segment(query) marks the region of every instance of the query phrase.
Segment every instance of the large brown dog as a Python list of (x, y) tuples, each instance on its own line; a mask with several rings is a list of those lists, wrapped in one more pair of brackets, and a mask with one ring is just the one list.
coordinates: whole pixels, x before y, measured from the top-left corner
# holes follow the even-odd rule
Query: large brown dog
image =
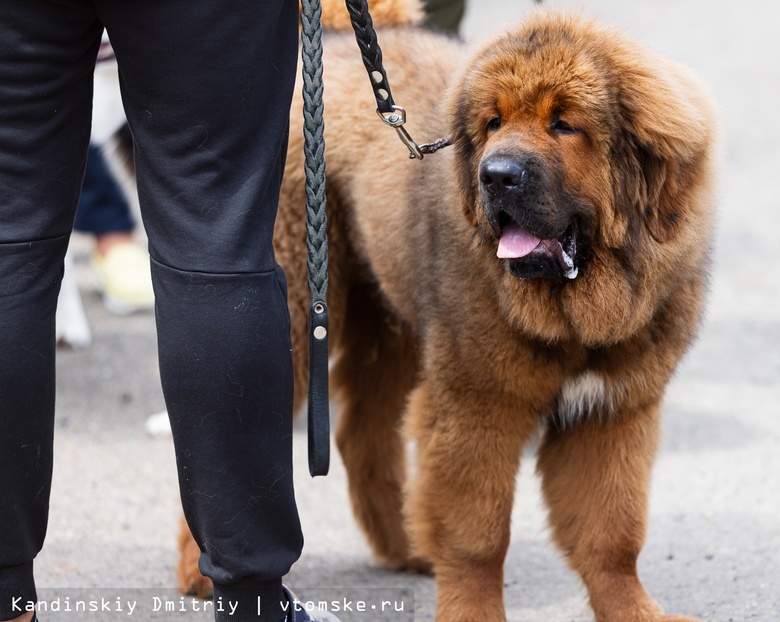
[[(665, 614), (643, 589), (635, 568), (645, 535), (649, 479), (658, 442), (661, 405), (665, 387), (696, 331), (705, 292), (712, 221), (713, 112), (698, 82), (683, 68), (649, 53), (621, 35), (580, 18), (542, 13), (472, 52), (448, 38), (408, 26), (379, 32), (396, 101), (409, 107), (409, 132), (422, 141), (451, 135), (455, 146), (419, 161), (408, 161), (405, 148), (374, 114), (371, 94), (352, 35), (326, 36), (326, 134), (330, 220), (332, 384), (340, 401), (337, 441), (347, 471), (354, 514), (377, 556), (391, 564), (434, 569), (438, 583), (437, 621), (504, 621), (503, 572), (518, 465), (523, 447), (542, 429), (538, 465), (554, 538), (585, 583), (598, 621), (620, 622), (692, 620)], [(305, 400), (307, 296), (303, 217), (304, 191), (300, 127), (293, 127), (277, 231), (277, 254), (289, 277), (298, 404)], [(185, 530), (182, 579), (188, 588), (197, 577), (193, 544)], [(406, 481), (405, 439), (417, 441), (416, 477)]]

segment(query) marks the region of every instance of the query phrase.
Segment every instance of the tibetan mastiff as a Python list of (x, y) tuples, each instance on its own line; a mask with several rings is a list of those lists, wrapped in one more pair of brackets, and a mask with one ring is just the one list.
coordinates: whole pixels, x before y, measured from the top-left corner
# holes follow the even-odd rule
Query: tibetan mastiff
[[(703, 88), (687, 70), (644, 49), (621, 34), (579, 16), (541, 12), (474, 50), (451, 38), (409, 25), (379, 31), (395, 100), (409, 108), (409, 134), (421, 140), (450, 137), (452, 147), (413, 161), (395, 134), (379, 120), (353, 35), (333, 32), (325, 35), (326, 137), (330, 239), (331, 383), (338, 400), (337, 445), (346, 468), (353, 511), (375, 554), (388, 564), (434, 571), (438, 584), (437, 621), (505, 621), (502, 578), (521, 451), (540, 433), (538, 468), (554, 540), (585, 584), (597, 620), (615, 622), (692, 620), (664, 614), (639, 581), (636, 562), (645, 538), (651, 470), (657, 448), (664, 390), (700, 324), (713, 226), (713, 109)], [(276, 237), (277, 257), (289, 276), (298, 405), (305, 401), (308, 297), (306, 263), (300, 99), (296, 100)], [(180, 572), (184, 588), (205, 587), (196, 567), (197, 549), (184, 528)], [(407, 468), (407, 439), (416, 441), (415, 468)]]

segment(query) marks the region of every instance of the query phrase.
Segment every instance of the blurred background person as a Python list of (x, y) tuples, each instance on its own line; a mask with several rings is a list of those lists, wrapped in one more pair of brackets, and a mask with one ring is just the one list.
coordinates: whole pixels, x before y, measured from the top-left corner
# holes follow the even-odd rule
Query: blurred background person
[(104, 36), (96, 65), (92, 131), (84, 179), (74, 227), (80, 233), (95, 236), (95, 249), (90, 262), (97, 274), (106, 307), (113, 313), (122, 314), (153, 309), (154, 303), (148, 251), (136, 241), (136, 219), (126, 193), (120, 184), (106, 158), (106, 146), (117, 131), (126, 124), (119, 87), (116, 60), (108, 39)]

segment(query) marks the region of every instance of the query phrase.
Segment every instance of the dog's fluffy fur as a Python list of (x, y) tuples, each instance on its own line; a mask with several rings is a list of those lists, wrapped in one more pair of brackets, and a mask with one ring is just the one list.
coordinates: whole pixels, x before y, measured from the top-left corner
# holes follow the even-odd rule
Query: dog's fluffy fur
[[(658, 442), (660, 411), (666, 385), (697, 330), (706, 286), (713, 215), (712, 176), (713, 115), (703, 88), (684, 68), (649, 53), (620, 34), (578, 17), (541, 13), (472, 51), (450, 38), (406, 26), (379, 32), (396, 101), (409, 107), (408, 131), (420, 141), (452, 136), (454, 147), (412, 162), (396, 136), (378, 120), (352, 35), (328, 34), (325, 41), (326, 133), (330, 235), (330, 335), (333, 359), (332, 385), (340, 405), (336, 440), (347, 471), (353, 511), (376, 555), (389, 564), (433, 570), (438, 578), (438, 621), (504, 620), (503, 563), (510, 539), (510, 517), (521, 450), (541, 428), (538, 467), (555, 541), (584, 581), (598, 621), (624, 622), (690, 620), (665, 614), (643, 589), (635, 567), (645, 534), (649, 479)], [(303, 169), (300, 127), (293, 126), (277, 228), (276, 251), (289, 279), (298, 405), (305, 399), (307, 314)], [(545, 243), (527, 256), (498, 259), (497, 247), (511, 225)], [(197, 549), (184, 530), (181, 576), (185, 588), (195, 587)], [(417, 476), (406, 480), (405, 447), (409, 437), (417, 441)], [(495, 174), (495, 163), (521, 173), (516, 183)], [(571, 270), (561, 261), (555, 240), (570, 250)]]

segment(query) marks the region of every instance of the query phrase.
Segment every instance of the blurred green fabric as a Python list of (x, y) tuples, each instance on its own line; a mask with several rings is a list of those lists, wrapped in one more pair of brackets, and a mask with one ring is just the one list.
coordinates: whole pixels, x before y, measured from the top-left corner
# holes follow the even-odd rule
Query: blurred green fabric
[(465, 4), (466, 0), (425, 0), (424, 5), (427, 22), (445, 31), (455, 34), (459, 34), (459, 28), (465, 9)]

